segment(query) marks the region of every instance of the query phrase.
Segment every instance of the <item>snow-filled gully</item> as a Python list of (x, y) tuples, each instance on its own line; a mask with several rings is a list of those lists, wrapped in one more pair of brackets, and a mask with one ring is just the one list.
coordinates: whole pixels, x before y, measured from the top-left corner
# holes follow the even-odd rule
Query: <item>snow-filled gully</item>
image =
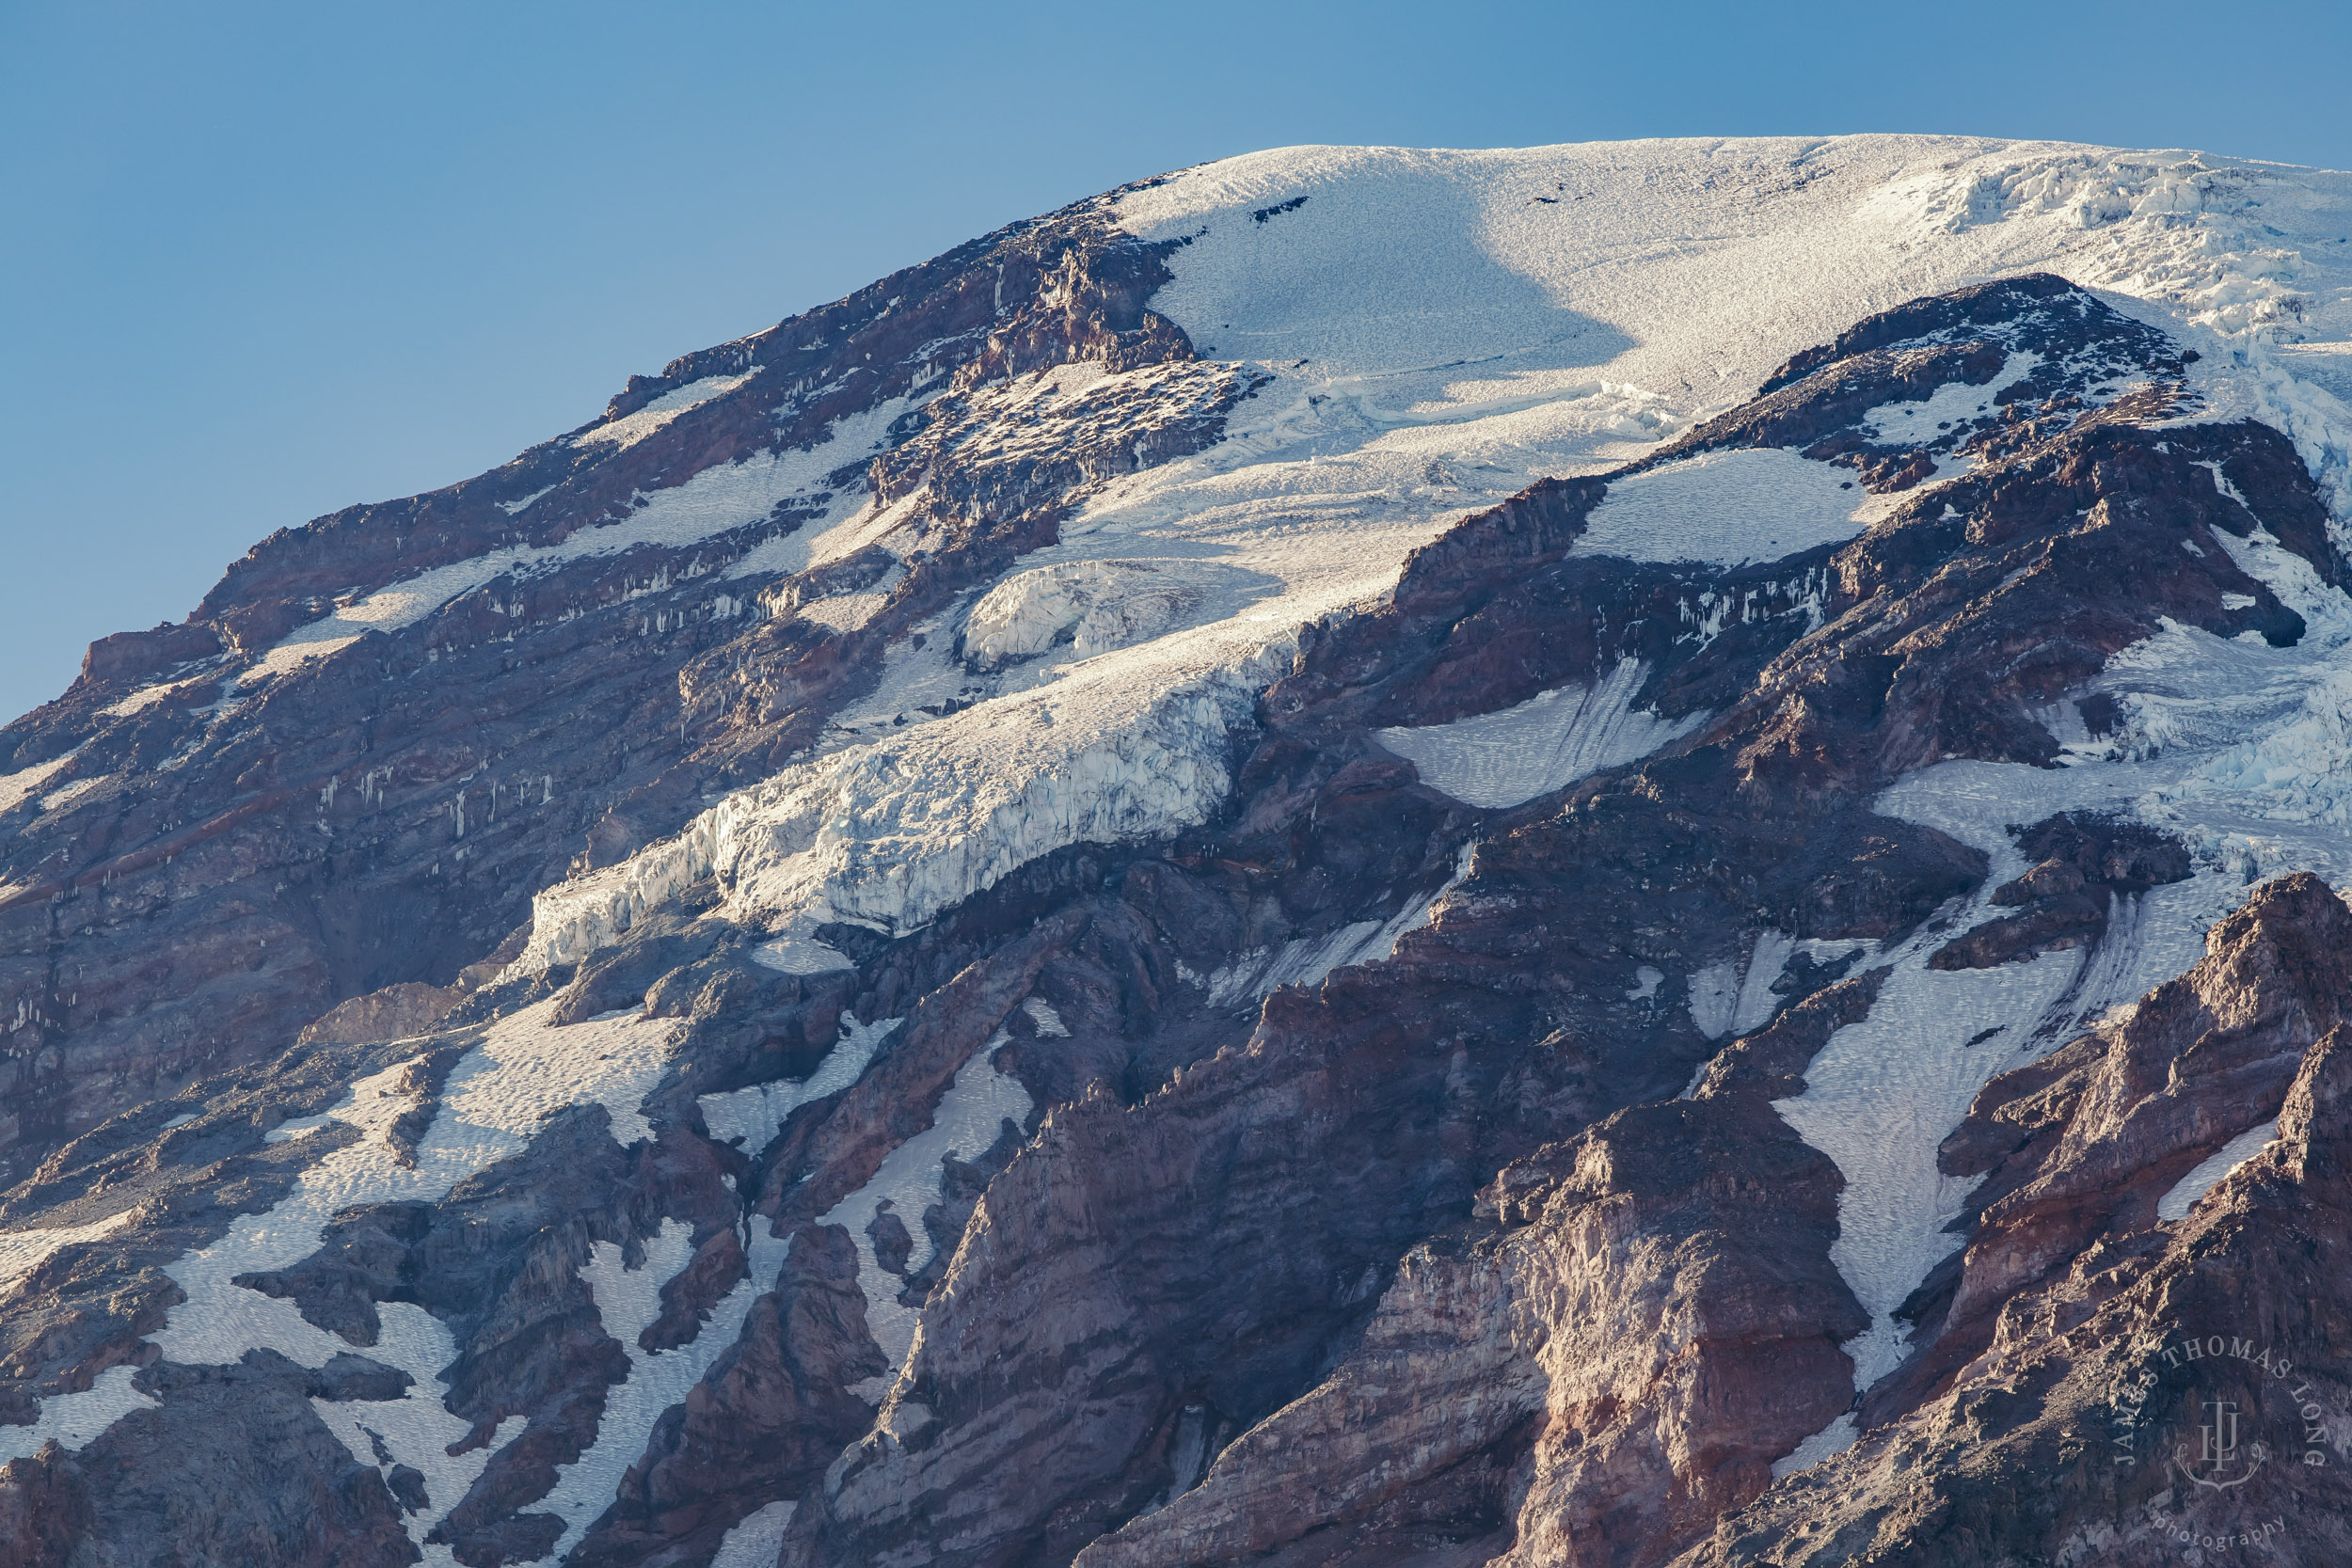
[[(1000, 1030), (964, 1062), (933, 1111), (931, 1126), (889, 1152), (869, 1180), (821, 1215), (818, 1223), (847, 1227), (856, 1246), (867, 1326), (892, 1370), (852, 1387), (852, 1391), (879, 1402), (905, 1361), (915, 1334), (917, 1312), (898, 1299), (907, 1281), (928, 1265), (936, 1250), (923, 1214), (943, 1196), (946, 1159), (973, 1160), (997, 1142), (1006, 1122), (1023, 1128), (1034, 1105), (1017, 1077), (998, 1071), (992, 1058), (1010, 1037)], [(901, 1274), (883, 1269), (878, 1259), (872, 1227), (884, 1204), (905, 1227), (913, 1244)]]
[[(1882, 814), (1936, 828), (1987, 853), (1991, 870), (1979, 889), (1884, 957), (1893, 967), (1867, 1019), (1837, 1031), (1806, 1069), (1806, 1092), (1775, 1106), (1800, 1135), (1834, 1159), (1846, 1180), (1833, 1259), (1873, 1322), (1848, 1348), (1862, 1390), (1900, 1365), (1909, 1333), (1892, 1314), (1963, 1237), (1948, 1230), (1979, 1178), (1955, 1181), (1938, 1169), (1937, 1151), (1986, 1082), (2047, 1053), (2107, 1012), (2192, 967), (2202, 953), (2203, 933), (2256, 882), (2293, 869), (2312, 869), (2339, 887), (2352, 878), (2352, 837), (2340, 780), (2352, 775), (2352, 726), (2344, 721), (2342, 661), (2352, 648), (2352, 601), (2260, 530), (2249, 542), (2217, 536), (2237, 562), (2306, 619), (2306, 636), (2295, 648), (2272, 649), (2252, 634), (2234, 642), (2177, 626), (2117, 656), (2098, 682), (2130, 715), (2122, 734), (2106, 742), (2075, 745), (2060, 768), (1947, 761), (1903, 778), (1876, 802)], [(2198, 865), (2191, 879), (2116, 902), (2106, 935), (2094, 950), (2059, 950), (1988, 970), (1931, 971), (1928, 958), (1955, 936), (1998, 913), (1990, 894), (2026, 869), (2010, 830), (2070, 809), (2123, 814), (2181, 837)], [(2173, 1221), (2273, 1135), (2268, 1126), (2248, 1130), (2164, 1195), (2158, 1217)], [(1848, 1415), (1774, 1466), (1784, 1475), (1843, 1449), (1856, 1433)]]

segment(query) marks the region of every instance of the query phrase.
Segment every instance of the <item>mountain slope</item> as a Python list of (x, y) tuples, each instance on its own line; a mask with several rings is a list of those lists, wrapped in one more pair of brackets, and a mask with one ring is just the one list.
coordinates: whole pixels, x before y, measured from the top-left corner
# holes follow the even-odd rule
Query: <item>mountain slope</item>
[(2231, 1287), (2334, 1412), (2342, 1280), (2328, 1127), (2345, 834), (2338, 790), (2352, 416), (2328, 389), (2352, 316), (2352, 179), (2177, 155), (1874, 136), (1454, 153), (1301, 149), (1189, 170), (1015, 227), (628, 388), (602, 420), (447, 492), (341, 514), (257, 546), (185, 625), (103, 641), (71, 692), (4, 732), (10, 1087), (0, 1537), (22, 1560), (1142, 1563), (1905, 1560), (1965, 1520), (1955, 1561), (2163, 1555), (2263, 1500), (2310, 1561), (2334, 1560), (2332, 1467), (2235, 1490), (2089, 1473), (2105, 1345), (2194, 1336)]

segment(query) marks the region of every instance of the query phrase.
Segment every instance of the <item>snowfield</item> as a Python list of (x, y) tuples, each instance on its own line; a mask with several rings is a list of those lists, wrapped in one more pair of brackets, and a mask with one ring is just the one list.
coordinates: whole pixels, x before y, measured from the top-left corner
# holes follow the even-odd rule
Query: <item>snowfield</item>
[(1839, 543), (1862, 533), (1867, 524), (1858, 514), (1872, 498), (1855, 486), (1850, 470), (1805, 459), (1782, 448), (1710, 452), (1629, 476), (1612, 484), (1605, 499), (1592, 511), (1575, 551), (1652, 562), (1697, 561), (1727, 565), (1775, 561), (1823, 544)]

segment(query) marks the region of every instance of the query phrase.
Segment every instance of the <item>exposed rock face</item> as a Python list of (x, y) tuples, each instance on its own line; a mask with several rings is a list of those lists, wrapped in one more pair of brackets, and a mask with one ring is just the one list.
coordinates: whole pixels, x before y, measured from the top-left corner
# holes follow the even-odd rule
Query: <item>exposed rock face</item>
[[(1192, 240), (1131, 237), (1114, 195), (1003, 232), (625, 389), (602, 420), (475, 482), (273, 535), (182, 626), (102, 641), (72, 690), (0, 736), (16, 1016), (0, 1250), (0, 1562), (523, 1563), (1643, 1568), (1662, 1564), (2172, 1560), (2183, 1537), (2262, 1529), (2290, 1561), (2340, 1561), (2352, 1285), (2342, 1278), (2352, 912), (2320, 875), (2341, 832), (2319, 757), (2344, 730), (2328, 664), (2352, 639), (2339, 523), (2296, 437), (2230, 406), (2178, 335), (2030, 270), (1868, 314), (1663, 446), (1470, 499), (1457, 459), (1415, 458), (1431, 527), (1362, 523), (1410, 487), (1337, 507), (1304, 492), (1342, 425), (1421, 430), (1348, 383), (1198, 356), (1171, 305)], [(1820, 1129), (1861, 1039), (1887, 1039), (1877, 1135), (1924, 1161), (1925, 1196)], [(2243, 1478), (2199, 1455), (2200, 1410), (2233, 1401), (2277, 1463)], [(1237, 208), (1271, 257), (1313, 194)], [(1318, 508), (1375, 532), (1314, 536)]]

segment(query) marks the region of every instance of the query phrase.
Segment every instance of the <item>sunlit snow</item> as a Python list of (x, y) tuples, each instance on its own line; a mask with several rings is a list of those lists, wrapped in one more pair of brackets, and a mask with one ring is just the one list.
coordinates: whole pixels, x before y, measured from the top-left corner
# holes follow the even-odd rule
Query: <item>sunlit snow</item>
[[(936, 1249), (923, 1220), (924, 1212), (941, 1200), (946, 1158), (975, 1159), (999, 1141), (1005, 1122), (1020, 1129), (1034, 1104), (1017, 1077), (998, 1071), (991, 1057), (1009, 1038), (1000, 1030), (963, 1064), (933, 1110), (931, 1126), (891, 1150), (869, 1180), (820, 1216), (819, 1223), (846, 1227), (856, 1245), (868, 1329), (895, 1371), (857, 1386), (856, 1391), (879, 1401), (913, 1344), (917, 1313), (898, 1300), (907, 1278), (922, 1272)], [(907, 1230), (913, 1244), (903, 1275), (882, 1270), (877, 1259), (871, 1227), (885, 1203)]]
[(62, 1247), (96, 1241), (122, 1227), (137, 1214), (135, 1206), (104, 1219), (75, 1227), (0, 1231), (0, 1297), (4, 1297), (23, 1278)]
[[(754, 366), (740, 373), (729, 376), (707, 376), (656, 397), (633, 412), (590, 429), (572, 441), (576, 448), (605, 443), (621, 450), (632, 446), (675, 420), (680, 414), (730, 392), (750, 380), (761, 367)], [(512, 509), (517, 513), (530, 503), (526, 500)]]
[(711, 1562), (710, 1568), (773, 1568), (781, 1553), (785, 1532), (797, 1507), (793, 1500), (769, 1503), (742, 1519), (727, 1532)]
[[(639, 1106), (667, 1066), (678, 1022), (622, 1016), (559, 1028), (546, 1024), (553, 998), (501, 1020), (448, 1074), (437, 1112), (408, 1164), (389, 1138), (394, 1124), (420, 1103), (412, 1063), (394, 1066), (356, 1083), (329, 1116), (358, 1133), (303, 1171), (288, 1196), (267, 1212), (235, 1218), (225, 1236), (169, 1263), (166, 1271), (186, 1294), (149, 1340), (166, 1359), (184, 1365), (235, 1364), (250, 1348), (269, 1348), (308, 1368), (352, 1351), (407, 1371), (415, 1381), (405, 1399), (389, 1402), (311, 1402), (362, 1465), (377, 1466), (373, 1440), (423, 1475), (430, 1506), (407, 1522), (428, 1562), (452, 1562), (447, 1547), (423, 1547), (423, 1536), (466, 1493), (494, 1452), (525, 1424), (512, 1417), (490, 1445), (455, 1457), (445, 1450), (467, 1436), (471, 1424), (445, 1409), (443, 1373), (458, 1354), (447, 1326), (421, 1307), (398, 1301), (376, 1304), (382, 1331), (373, 1346), (358, 1346), (304, 1320), (294, 1301), (234, 1284), (236, 1276), (290, 1268), (318, 1250), (334, 1214), (361, 1204), (437, 1201), (462, 1179), (524, 1148), (548, 1115), (574, 1103), (603, 1103), (622, 1142), (651, 1136)], [(47, 1399), (36, 1427), (0, 1427), (0, 1461), (31, 1453), (53, 1433), (85, 1443), (128, 1411), (154, 1403), (127, 1386), (132, 1369), (119, 1368), (87, 1392)], [(306, 1143), (324, 1130), (299, 1127)]]
[(1633, 712), (1631, 705), (1648, 673), (1645, 665), (1627, 657), (1591, 687), (1555, 688), (1507, 709), (1429, 727), (1382, 729), (1375, 734), (1386, 748), (1413, 762), (1422, 781), (1468, 805), (1489, 808), (1515, 806), (1599, 770), (1629, 763), (1694, 730), (1708, 716), (1702, 712), (1668, 721), (1651, 711)]
[(1613, 555), (1645, 562), (1704, 562), (1725, 565), (1774, 561), (1820, 545), (1841, 542), (1865, 531), (1855, 513), (1869, 497), (1855, 484), (1852, 469), (1809, 460), (1779, 448), (1709, 452), (1612, 482), (1604, 500), (1594, 508), (1575, 546), (1577, 553)]
[[(2198, 418), (2261, 417), (2292, 436), (2345, 523), (2352, 518), (2352, 416), (2331, 392), (2352, 314), (2352, 177), (2160, 152), (1953, 138), (1872, 137), (1627, 143), (1491, 152), (1295, 148), (1202, 166), (1120, 198), (1118, 219), (1143, 238), (1185, 241), (1153, 301), (1206, 356), (1253, 360), (1271, 376), (1210, 450), (1103, 484), (1006, 578), (1045, 572), (972, 619), (1020, 677), (952, 712), (962, 671), (940, 651), (961, 624), (892, 653), (866, 717), (903, 730), (851, 729), (625, 863), (539, 894), (529, 965), (580, 958), (690, 881), (718, 876), (728, 913), (771, 934), (778, 968), (826, 961), (810, 932), (829, 917), (908, 931), (1030, 859), (1073, 843), (1147, 838), (1206, 820), (1229, 798), (1228, 736), (1294, 658), (1299, 626), (1377, 601), (1410, 548), (1544, 476), (1599, 472), (1740, 400), (1788, 356), (1908, 298), (2027, 268), (2060, 272), (2197, 344)], [(2263, 540), (2232, 550), (2313, 626), (2301, 647), (2272, 651), (2176, 627), (2116, 658), (2103, 681), (2128, 712), (2120, 736), (2067, 733), (2067, 768), (1946, 764), (1900, 783), (1879, 805), (1986, 848), (1998, 881), (2021, 868), (2006, 826), (2073, 807), (2130, 811), (2190, 840), (2200, 875), (2117, 911), (2107, 944), (1989, 972), (1928, 972), (1927, 952), (1990, 911), (1982, 892), (1901, 949), (1872, 1017), (1834, 1036), (1784, 1114), (1847, 1172), (1837, 1261), (1874, 1318), (1855, 1350), (1866, 1385), (1901, 1352), (1891, 1310), (1958, 1239), (1943, 1232), (1965, 1190), (1934, 1170), (1934, 1151), (1981, 1082), (2195, 960), (2201, 930), (2256, 878), (2307, 864), (2352, 880), (2344, 831), (2352, 730), (2338, 669), (2352, 640), (2352, 606)], [(174, 1360), (229, 1359), (264, 1343), (311, 1364), (343, 1343), (228, 1275), (299, 1261), (336, 1206), (440, 1194), (458, 1177), (521, 1148), (547, 1110), (599, 1099), (624, 1142), (649, 1132), (638, 1105), (666, 1062), (672, 1024), (620, 1019), (554, 1031), (535, 1009), (504, 1022), (456, 1070), (413, 1171), (393, 1162), (381, 1130), (414, 1101), (381, 1073), (332, 1114), (360, 1135), (318, 1160), (285, 1203), (170, 1267), (189, 1294), (153, 1340)], [(711, 467), (548, 546), (509, 546), (360, 595), (235, 673), (229, 691), (424, 617), (469, 590), (645, 544), (690, 545), (815, 499), (829, 474), (878, 449), (905, 400), (840, 421), (825, 444)], [(1853, 535), (1876, 514), (1835, 467), (1749, 451), (1618, 481), (1577, 550), (1700, 563), (1762, 560)], [(914, 1329), (863, 1228), (886, 1194), (919, 1246), (945, 1148), (976, 1154), (1029, 1101), (980, 1052), (967, 1063), (924, 1133), (838, 1212), (858, 1238), (870, 1320), (896, 1357)], [(425, 1476), (437, 1519), (501, 1442), (452, 1460), (438, 1374), (454, 1349), (422, 1310), (386, 1303), (379, 1356), (419, 1376), (408, 1400), (320, 1409), (370, 1465), (363, 1418)], [(1596, 696), (1566, 691), (1443, 729), (1423, 774), (1492, 800), (1559, 778), (1597, 744), (1577, 728)], [(689, 1348), (633, 1359), (593, 1452), (564, 1483), (568, 1542), (684, 1374), (732, 1336), (715, 1320)], [(881, 509), (856, 489), (731, 565), (730, 610), (769, 578), (896, 540), (913, 499)], [(1240, 960), (1207, 982), (1228, 1003), (1384, 954), (1427, 906)], [(888, 1023), (853, 1027), (811, 1080), (703, 1099), (714, 1136), (765, 1142), (793, 1105), (855, 1080)], [(56, 1435), (76, 1445), (146, 1401), (117, 1367), (87, 1393), (45, 1401), (37, 1427), (0, 1429), (0, 1456)], [(1764, 939), (1692, 994), (1727, 1032), (1760, 1022), (1788, 952)], [(677, 1259), (666, 1232), (644, 1272), (591, 1265), (600, 1313), (626, 1329)], [(585, 447), (640, 438), (728, 378), (709, 378), (580, 437)], [(791, 1505), (771, 1505), (729, 1534), (722, 1560), (769, 1559)], [(1869, 411), (1882, 430), (1949, 417), (1990, 387)], [(1002, 395), (1050, 400), (1111, 379), (1096, 366), (1060, 368)], [(0, 777), (0, 810), (34, 796), (61, 760)], [(1515, 759), (1477, 724), (1509, 721), (1546, 760)], [(754, 1236), (754, 1288), (773, 1277), (772, 1238)], [(867, 602), (817, 611), (862, 626)], [(1979, 1017), (2010, 1027), (1972, 1049)], [(1153, 370), (1117, 373), (1148, 393)]]

